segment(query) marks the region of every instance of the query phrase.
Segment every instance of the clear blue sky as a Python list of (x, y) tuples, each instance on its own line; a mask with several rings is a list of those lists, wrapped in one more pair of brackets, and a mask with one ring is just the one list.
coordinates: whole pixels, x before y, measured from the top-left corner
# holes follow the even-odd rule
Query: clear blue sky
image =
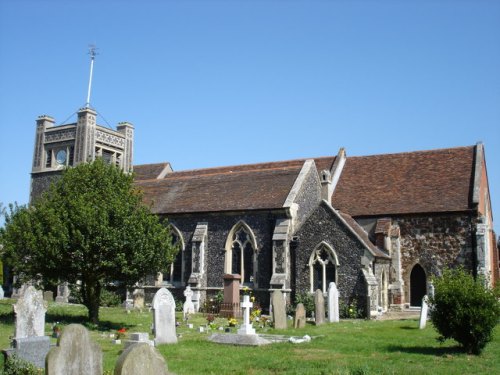
[(114, 128), (119, 121), (131, 121), (136, 129), (134, 164), (170, 161), (176, 170), (332, 155), (342, 146), (352, 156), (463, 146), (482, 141), (485, 146), (497, 234), (500, 229), (500, 0), (335, 1), (55, 1), (0, 0), (0, 149), (1, 163), (0, 202), (27, 203), (36, 119), (41, 113), (53, 116), (59, 125), (85, 104), (89, 69), (88, 43), (95, 43), (98, 47), (91, 104)]

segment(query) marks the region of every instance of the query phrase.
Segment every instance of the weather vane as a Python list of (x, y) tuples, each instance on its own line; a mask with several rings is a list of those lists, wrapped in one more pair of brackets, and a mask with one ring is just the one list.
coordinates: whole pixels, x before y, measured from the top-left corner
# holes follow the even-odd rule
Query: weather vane
[(95, 57), (97, 54), (96, 50), (97, 50), (96, 46), (92, 44), (90, 45), (89, 46), (89, 53), (87, 53), (91, 56), (90, 73), (88, 88), (87, 98), (86, 103), (86, 107), (89, 108), (90, 106), (90, 99), (92, 80), (93, 72), (93, 68)]

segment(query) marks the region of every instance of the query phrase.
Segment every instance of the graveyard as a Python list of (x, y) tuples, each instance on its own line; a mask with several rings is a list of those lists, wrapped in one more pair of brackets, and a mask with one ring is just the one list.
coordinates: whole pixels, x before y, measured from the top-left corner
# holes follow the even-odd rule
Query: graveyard
[[(320, 325), (311, 318), (294, 328), (294, 320), (287, 316), (281, 329), (256, 323), (252, 325), (258, 335), (280, 338), (273, 344), (261, 346), (240, 346), (220, 344), (208, 341), (212, 334), (237, 334), (239, 330), (248, 330), (242, 318), (236, 319), (236, 325), (229, 328), (229, 318), (200, 313), (190, 313), (186, 315), (179, 309), (175, 313), (177, 343), (158, 343), (156, 347), (168, 366), (169, 371), (178, 375), (187, 374), (391, 374), (404, 372), (408, 374), (436, 373), (457, 374), (470, 373), (479, 374), (496, 373), (500, 367), (500, 328), (496, 326), (494, 339), (480, 356), (467, 355), (452, 340), (441, 344), (435, 339), (438, 335), (429, 322), (424, 329), (419, 329), (419, 319), (379, 320), (343, 319), (338, 322), (327, 317)], [(90, 340), (99, 346), (103, 354), (103, 372), (112, 375), (118, 359), (125, 348), (124, 342), (136, 332), (147, 332), (150, 340), (154, 338), (151, 329), (154, 319), (153, 311), (147, 305), (142, 309), (127, 310), (123, 307), (102, 307), (99, 325), (88, 324), (86, 308), (82, 305), (52, 302), (47, 302), (44, 331), (52, 346), (56, 344), (55, 332), (59, 329), (63, 331), (72, 323), (82, 324), (89, 333)], [(15, 329), (15, 317), (12, 306), (18, 301), (4, 298), (0, 303), (0, 345), (2, 349), (8, 348)], [(299, 339), (308, 335), (311, 341), (296, 340), (293, 344), (289, 338)], [(121, 338), (120, 343), (115, 343), (118, 334)]]

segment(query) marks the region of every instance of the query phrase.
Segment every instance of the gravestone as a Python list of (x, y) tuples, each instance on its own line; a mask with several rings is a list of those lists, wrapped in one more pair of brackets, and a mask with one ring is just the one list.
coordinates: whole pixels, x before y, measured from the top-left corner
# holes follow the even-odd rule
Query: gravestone
[(192, 301), (193, 291), (192, 291), (190, 286), (187, 286), (184, 292), (184, 295), (186, 298), (185, 302), (183, 306), (183, 315), (184, 319), (186, 318), (186, 314), (194, 314), (195, 310), (194, 305)]
[(304, 305), (300, 302), (296, 307), (294, 319), (294, 328), (304, 328), (306, 324), (306, 311)]
[(152, 347), (149, 345), (142, 343), (143, 344), (138, 344), (128, 348), (120, 355), (115, 366), (114, 375), (168, 375), (167, 365), (165, 360), (156, 348)]
[(219, 313), (221, 317), (235, 317), (239, 315), (240, 311), (239, 305), (240, 299), (240, 284), (241, 276), (238, 274), (225, 274), (223, 280), (224, 278), (224, 301), (221, 307), (220, 313)]
[(201, 295), (200, 291), (195, 291), (194, 290), (192, 299), (193, 303), (195, 312), (199, 312), (200, 306), (200, 299)]
[(144, 307), (144, 298), (145, 296), (144, 289), (135, 289), (132, 295), (133, 297), (133, 307), (137, 309), (143, 309)]
[(328, 320), (330, 323), (333, 322), (339, 322), (339, 295), (338, 290), (335, 283), (334, 282), (330, 282), (328, 290)]
[(52, 348), (47, 355), (45, 367), (46, 371), (46, 375), (100, 375), (103, 373), (102, 360), (102, 352), (100, 346), (96, 343), (90, 340), (90, 335), (86, 328), (78, 324), (69, 324), (63, 331), (57, 342), (57, 346)]
[(243, 312), (243, 319), (244, 317), (243, 323), (240, 328), (237, 332), (239, 334), (248, 335), (253, 334), (254, 336), (256, 332), (252, 325), (250, 321), (250, 310), (253, 306), (253, 304), (250, 300), (250, 296), (248, 295), (244, 295), (243, 298), (243, 302), (241, 305), (244, 311)]
[(48, 302), (52, 302), (54, 301), (53, 292), (51, 291), (44, 291), (43, 294), (43, 299)]
[(428, 298), (426, 294), (422, 299), (421, 313), (420, 316), (419, 325), (419, 329), (424, 329), (426, 326), (427, 319), (428, 313)]
[(323, 293), (321, 290), (317, 289), (314, 296), (315, 308), (315, 321), (316, 325), (319, 325), (324, 324), (325, 320), (325, 305)]
[(145, 343), (149, 345), (154, 346), (154, 342), (153, 341), (149, 339), (149, 334), (145, 332), (136, 332), (130, 334), (130, 339), (126, 341), (124, 346), (125, 348), (126, 349), (131, 346), (141, 343)]
[(1, 285), (0, 286), (0, 299), (3, 299), (4, 297), (4, 291)]
[(63, 283), (58, 285), (57, 288), (57, 294), (56, 299), (55, 301), (59, 303), (68, 303), (68, 299), (70, 294), (70, 292), (67, 281)]
[(175, 311), (175, 301), (170, 291), (165, 288), (160, 288), (155, 295), (152, 302), (154, 331), (155, 337), (155, 345), (162, 344), (172, 344), (177, 343)]
[(47, 310), (47, 304), (43, 299), (42, 292), (37, 290), (32, 286), (28, 286), (18, 300), (17, 303), (13, 306), (16, 317), (15, 330), (15, 338), (23, 338), (37, 336), (44, 336), (45, 320), (45, 314)]
[(272, 311), (272, 316), (274, 324), (274, 329), (287, 329), (287, 323), (286, 316), (285, 303), (283, 295), (280, 290), (274, 290), (271, 297)]

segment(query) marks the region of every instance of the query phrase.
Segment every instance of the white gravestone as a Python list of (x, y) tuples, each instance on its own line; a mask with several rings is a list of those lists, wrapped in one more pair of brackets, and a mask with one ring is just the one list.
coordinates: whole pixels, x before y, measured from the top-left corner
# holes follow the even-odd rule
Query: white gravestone
[(248, 335), (257, 333), (253, 327), (251, 322), (250, 321), (250, 310), (253, 306), (253, 304), (249, 299), (249, 295), (244, 295), (243, 297), (243, 301), (241, 305), (243, 309), (243, 314), (244, 320), (242, 325), (238, 331), (236, 332), (239, 334)]
[(58, 285), (57, 288), (57, 293), (56, 300), (54, 301), (61, 303), (68, 303), (68, 300), (70, 293), (67, 281), (63, 283)]
[(195, 291), (193, 294), (193, 295), (192, 299), (195, 311), (195, 312), (199, 312), (200, 306), (200, 299), (201, 295), (199, 291)]
[(192, 299), (193, 295), (193, 291), (192, 291), (190, 286), (187, 286), (184, 292), (184, 295), (186, 298), (185, 302), (183, 306), (183, 316), (185, 320), (187, 314), (194, 314), (195, 312), (195, 308)]
[(335, 283), (334, 282), (330, 282), (328, 290), (328, 321), (331, 322), (339, 322), (339, 295), (338, 290)]
[(419, 329), (423, 329), (426, 327), (426, 323), (428, 314), (428, 299), (427, 295), (425, 295), (422, 300), (421, 312), (420, 317), (419, 325)]
[(155, 345), (162, 344), (172, 344), (177, 343), (175, 311), (175, 301), (170, 291), (165, 288), (160, 288), (155, 295), (152, 302), (153, 312), (153, 319), (155, 338)]
[(28, 286), (15, 305), (13, 306), (16, 317), (15, 330), (15, 338), (23, 338), (37, 336), (44, 336), (45, 318), (45, 314), (47, 310), (47, 303), (43, 299), (42, 291), (38, 291), (32, 286)]
[(1, 285), (0, 286), (0, 299), (3, 299), (4, 297), (4, 291)]

